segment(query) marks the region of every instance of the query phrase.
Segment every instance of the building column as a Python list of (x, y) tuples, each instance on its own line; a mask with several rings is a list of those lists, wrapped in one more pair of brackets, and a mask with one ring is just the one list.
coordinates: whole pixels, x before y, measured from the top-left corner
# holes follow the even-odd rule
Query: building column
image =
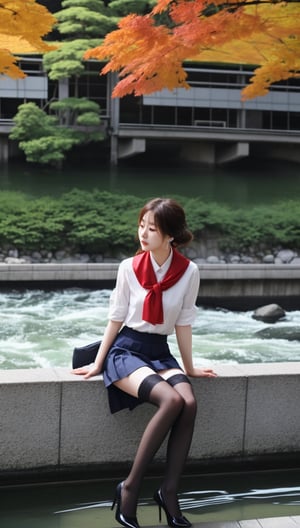
[(120, 117), (120, 102), (119, 98), (112, 98), (111, 95), (114, 87), (117, 83), (118, 79), (117, 73), (113, 72), (108, 75), (108, 111), (110, 118), (109, 122), (110, 136), (110, 161), (112, 165), (118, 165), (118, 136)]
[(0, 136), (0, 163), (6, 163), (8, 162), (9, 154), (8, 137), (3, 135), (4, 136)]

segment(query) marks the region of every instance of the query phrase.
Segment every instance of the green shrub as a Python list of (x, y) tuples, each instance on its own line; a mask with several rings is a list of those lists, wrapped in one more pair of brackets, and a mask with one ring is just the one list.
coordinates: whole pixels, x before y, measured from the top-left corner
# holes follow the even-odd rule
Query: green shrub
[[(129, 255), (134, 253), (138, 246), (136, 238), (138, 212), (146, 200), (134, 196), (117, 194), (95, 190), (90, 192), (75, 189), (57, 198), (44, 197), (36, 199), (26, 195), (7, 191), (0, 193), (0, 247), (14, 247), (24, 251), (44, 250), (53, 251), (67, 249), (71, 252), (80, 252), (113, 254), (121, 252)], [(195, 237), (195, 241), (212, 236), (217, 237), (221, 249), (233, 251), (246, 251), (250, 248), (259, 248), (261, 244), (271, 248), (276, 246), (300, 248), (300, 205), (298, 201), (284, 202), (269, 206), (259, 206), (245, 210), (236, 210), (213, 203), (205, 203), (196, 198), (176, 197), (186, 210), (187, 222)]]

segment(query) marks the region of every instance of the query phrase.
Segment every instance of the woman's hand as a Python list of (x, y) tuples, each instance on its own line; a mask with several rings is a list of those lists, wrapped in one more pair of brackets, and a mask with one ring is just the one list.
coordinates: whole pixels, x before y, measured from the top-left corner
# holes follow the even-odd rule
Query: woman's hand
[(89, 379), (89, 378), (100, 374), (101, 373), (101, 369), (100, 368), (93, 365), (89, 366), (89, 365), (81, 367), (72, 370), (71, 372), (74, 374), (79, 375), (83, 375), (85, 379)]
[(214, 369), (206, 368), (202, 368), (194, 367), (192, 371), (187, 373), (188, 376), (193, 377), (217, 377), (217, 374), (212, 370)]
[(101, 342), (94, 364), (86, 365), (82, 367), (74, 369), (70, 372), (77, 375), (83, 375), (84, 379), (88, 379), (94, 376), (101, 374), (108, 351), (116, 337), (123, 323), (116, 321), (112, 321), (110, 320), (107, 325), (103, 336)]

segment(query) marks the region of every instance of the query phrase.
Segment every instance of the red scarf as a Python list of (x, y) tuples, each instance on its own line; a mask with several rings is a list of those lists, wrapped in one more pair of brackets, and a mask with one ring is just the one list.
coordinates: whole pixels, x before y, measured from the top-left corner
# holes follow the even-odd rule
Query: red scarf
[(163, 315), (162, 292), (173, 286), (182, 276), (186, 270), (189, 264), (189, 260), (182, 255), (174, 249), (171, 264), (163, 280), (158, 283), (156, 277), (152, 264), (149, 251), (146, 251), (137, 255), (133, 259), (133, 269), (139, 282), (143, 288), (149, 290), (144, 301), (142, 319), (152, 324), (162, 324), (164, 320)]

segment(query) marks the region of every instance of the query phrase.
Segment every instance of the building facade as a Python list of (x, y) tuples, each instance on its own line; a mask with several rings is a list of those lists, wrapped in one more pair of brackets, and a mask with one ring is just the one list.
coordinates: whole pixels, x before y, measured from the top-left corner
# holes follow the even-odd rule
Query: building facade
[[(286, 159), (300, 163), (300, 80), (292, 79), (273, 85), (267, 95), (242, 103), (240, 90), (249, 82), (253, 69), (242, 66), (218, 66), (195, 63), (186, 65), (190, 89), (165, 90), (141, 97), (128, 96), (121, 99), (110, 97), (116, 78), (115, 74), (105, 76), (99, 75), (101, 64), (97, 61), (88, 61), (85, 72), (76, 83), (76, 89), (79, 97), (86, 97), (99, 103), (110, 154), (110, 162), (115, 165), (122, 158), (145, 153), (152, 150), (158, 153), (172, 151), (179, 158), (193, 162), (213, 165), (226, 163), (241, 158), (257, 156)], [(0, 156), (3, 162), (16, 153), (16, 147), (8, 138), (19, 104), (33, 101), (42, 108), (47, 108), (49, 101), (75, 95), (75, 79), (67, 79), (56, 82), (50, 81), (43, 70), (41, 57), (22, 57), (20, 64), (27, 77), (19, 80), (2, 77), (0, 84)]]

